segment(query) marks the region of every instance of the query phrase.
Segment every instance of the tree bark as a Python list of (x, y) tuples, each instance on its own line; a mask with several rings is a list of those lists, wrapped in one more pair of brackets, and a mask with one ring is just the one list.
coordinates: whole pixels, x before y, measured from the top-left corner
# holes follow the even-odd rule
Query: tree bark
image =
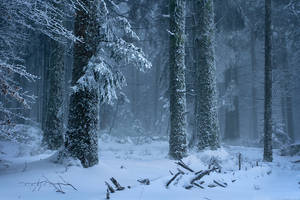
[(196, 136), (194, 136), (198, 150), (208, 147), (215, 149), (219, 147), (219, 128), (217, 112), (217, 98), (216, 73), (214, 43), (214, 33), (215, 29), (214, 24), (214, 19), (213, 0), (204, 0), (202, 1), (194, 1), (195, 5), (196, 18), (198, 22), (196, 32), (195, 46), (198, 50), (196, 53), (196, 65), (195, 74), (196, 78), (195, 89), (196, 93), (195, 108), (195, 132)]
[(265, 85), (264, 83), (265, 90), (264, 111), (264, 155), (263, 157), (264, 161), (268, 162), (272, 162), (273, 158), (272, 153), (272, 65), (271, 52), (272, 44), (271, 40), (272, 40), (271, 34), (272, 36), (271, 23), (271, 0), (265, 0)]
[(170, 129), (169, 150), (169, 154), (172, 158), (177, 159), (183, 158), (186, 154), (187, 147), (186, 140), (186, 96), (185, 73), (185, 43), (184, 39), (185, 35), (185, 0), (170, 0), (170, 55), (170, 110)]
[[(98, 163), (98, 140), (97, 133), (98, 117), (99, 95), (97, 89), (93, 88), (85, 88), (77, 91), (73, 91), (70, 98), (68, 129), (66, 133), (66, 138), (65, 147), (72, 156), (79, 159), (84, 167), (90, 167)], [(85, 9), (79, 7), (76, 12), (74, 32), (77, 37), (82, 38), (83, 42), (76, 42), (74, 48), (74, 60), (72, 76), (72, 86), (76, 86), (77, 82), (85, 73), (86, 67), (90, 59), (96, 52), (99, 41), (99, 24), (97, 20), (97, 9), (99, 2), (98, 0), (95, 1), (81, 0), (80, 1), (85, 7)]]

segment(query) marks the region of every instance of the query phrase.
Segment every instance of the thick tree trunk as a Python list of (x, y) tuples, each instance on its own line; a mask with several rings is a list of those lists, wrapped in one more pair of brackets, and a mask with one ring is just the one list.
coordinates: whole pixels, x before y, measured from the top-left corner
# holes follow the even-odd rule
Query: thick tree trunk
[(170, 61), (170, 126), (169, 153), (172, 158), (177, 159), (183, 158), (186, 154), (187, 147), (186, 140), (186, 96), (185, 73), (185, 64), (184, 60), (185, 54), (185, 45), (184, 41), (185, 33), (185, 0), (170, 0)]
[[(84, 167), (90, 167), (98, 163), (98, 139), (96, 134), (98, 122), (98, 107), (99, 95), (97, 89), (93, 88), (85, 88), (77, 91), (73, 91), (70, 98), (68, 128), (66, 135), (65, 147), (72, 156), (78, 158)], [(99, 25), (97, 19), (97, 9), (99, 1), (93, 1), (81, 0), (80, 2), (84, 5), (88, 12), (82, 8), (77, 9), (76, 12), (74, 32), (77, 37), (82, 38), (83, 42), (76, 42), (74, 48), (74, 63), (72, 77), (72, 86), (76, 86), (77, 82), (85, 73), (86, 67), (90, 59), (96, 52), (97, 46), (99, 43)]]
[(264, 154), (263, 159), (268, 162), (272, 162), (273, 158), (272, 153), (272, 72), (271, 51), (272, 45), (271, 41), (272, 39), (271, 34), (272, 36), (271, 23), (271, 0), (265, 0), (265, 54), (265, 90), (264, 111)]
[(217, 112), (217, 98), (216, 77), (216, 73), (214, 43), (214, 19), (213, 0), (204, 0), (202, 1), (195, 1), (195, 8), (197, 23), (195, 45), (198, 50), (196, 53), (196, 65), (195, 74), (196, 78), (195, 89), (196, 93), (195, 108), (195, 132), (196, 136), (194, 136), (196, 145), (199, 150), (209, 147), (213, 149), (219, 148), (219, 128)]

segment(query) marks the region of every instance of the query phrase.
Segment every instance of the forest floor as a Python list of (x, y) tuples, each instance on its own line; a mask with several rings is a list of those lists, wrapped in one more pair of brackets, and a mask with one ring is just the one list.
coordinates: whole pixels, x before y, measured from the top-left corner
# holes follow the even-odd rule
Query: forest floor
[[(201, 179), (205, 183), (199, 183), (204, 189), (197, 187), (185, 189), (195, 174), (182, 168), (167, 157), (168, 145), (167, 141), (157, 141), (136, 145), (130, 140), (119, 140), (108, 137), (99, 141), (99, 152), (100, 160), (99, 164), (91, 168), (86, 169), (76, 165), (70, 166), (52, 163), (51, 159), (55, 152), (47, 151), (42, 153), (29, 151), (29, 147), (4, 142), (0, 142), (0, 200), (105, 200), (107, 188), (104, 181), (111, 183), (110, 178), (113, 177), (127, 189), (110, 194), (110, 199), (115, 200), (203, 200), (300, 200), (300, 163), (292, 163), (292, 161), (300, 160), (300, 157), (280, 157), (278, 151), (274, 150), (274, 163), (261, 163), (262, 149), (236, 146), (225, 146), (216, 151), (207, 150), (199, 153), (189, 152), (189, 156), (183, 159), (183, 162), (195, 171), (206, 170), (212, 158), (222, 167), (221, 173), (212, 172)], [(173, 176), (170, 172), (177, 174), (178, 167), (185, 173), (180, 175), (166, 188), (166, 184)], [(141, 184), (137, 180), (146, 178), (150, 179), (150, 185)], [(58, 182), (72, 184), (77, 190), (68, 185), (62, 185), (59, 189)], [(238, 156), (241, 152), (241, 170), (238, 169)], [(221, 183), (224, 187), (217, 185), (214, 181)], [(48, 181), (55, 184), (53, 185), (46, 183)], [(127, 186), (131, 186), (130, 190)]]

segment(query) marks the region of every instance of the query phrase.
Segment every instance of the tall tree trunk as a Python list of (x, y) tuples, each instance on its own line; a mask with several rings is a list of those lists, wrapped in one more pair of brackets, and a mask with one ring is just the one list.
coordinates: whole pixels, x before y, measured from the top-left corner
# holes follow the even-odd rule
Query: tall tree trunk
[(49, 85), (49, 68), (50, 54), (51, 48), (50, 50), (49, 39), (46, 37), (48, 36), (43, 36), (44, 55), (43, 64), (43, 83), (42, 108), (42, 123), (41, 127), (44, 133), (45, 131), (46, 124), (47, 110), (48, 97), (49, 95), (48, 91)]
[(209, 147), (213, 149), (219, 148), (219, 128), (217, 112), (217, 98), (216, 77), (216, 73), (214, 43), (214, 19), (213, 0), (203, 0), (201, 1), (194, 1), (195, 5), (196, 18), (198, 23), (197, 26), (195, 44), (198, 50), (196, 53), (196, 64), (195, 75), (196, 79), (195, 88), (196, 93), (195, 108), (195, 136), (197, 148), (200, 150)]
[(283, 42), (282, 46), (283, 52), (283, 64), (282, 64), (284, 76), (283, 90), (283, 108), (281, 109), (284, 109), (283, 114), (284, 112), (283, 118), (286, 126), (286, 130), (288, 134), (292, 141), (293, 142), (295, 141), (294, 134), (294, 127), (293, 116), (292, 97), (292, 93), (291, 82), (292, 80), (291, 71), (288, 59), (288, 51), (286, 33), (282, 35)]
[[(99, 95), (97, 89), (93, 88), (84, 88), (72, 92), (70, 99), (69, 111), (68, 128), (66, 135), (65, 147), (72, 156), (78, 158), (84, 167), (90, 167), (98, 163), (98, 140), (96, 132), (98, 121), (98, 106)], [(87, 65), (90, 59), (96, 52), (97, 46), (99, 43), (99, 23), (97, 19), (97, 9), (99, 2), (98, 0), (92, 1), (84, 0), (80, 0), (80, 3), (86, 8), (84, 9), (81, 7), (76, 10), (75, 25), (74, 29), (75, 35), (83, 40), (83, 42), (76, 42), (74, 48), (74, 60), (72, 78), (72, 86), (76, 86), (77, 82), (85, 73)]]
[(54, 150), (60, 148), (63, 144), (63, 124), (64, 120), (63, 115), (63, 108), (64, 98), (63, 94), (64, 84), (64, 46), (56, 41), (52, 40), (50, 42), (51, 55), (50, 53), (51, 60), (50, 58), (50, 68), (48, 69), (49, 73), (50, 84), (49, 93), (49, 99), (47, 103), (46, 110), (46, 119), (43, 140), (46, 146), (50, 149)]
[(271, 56), (272, 58), (271, 51), (272, 46), (271, 39), (272, 41), (271, 18), (271, 0), (265, 0), (265, 90), (264, 111), (264, 154), (263, 159), (268, 162), (272, 162), (273, 158), (272, 153), (272, 67)]
[[(43, 142), (49, 149), (54, 150), (60, 148), (63, 144), (63, 126), (64, 122), (63, 113), (63, 106), (64, 98), (63, 94), (64, 88), (64, 50), (64, 46), (58, 42), (52, 39), (45, 40), (47, 45), (45, 49), (45, 54), (44, 61), (45, 68), (44, 72), (46, 81), (44, 81), (43, 94), (44, 94), (43, 101), (43, 109), (45, 117), (43, 117), (43, 129), (44, 133), (43, 138)], [(62, 9), (62, 3), (53, 2), (53, 5), (57, 8)], [(57, 15), (52, 17), (58, 17)]]
[(251, 135), (253, 139), (258, 139), (258, 132), (257, 108), (256, 97), (257, 99), (256, 84), (257, 80), (256, 75), (256, 63), (257, 65), (256, 58), (256, 32), (252, 30), (250, 34), (251, 34), (250, 46), (251, 46), (250, 50), (251, 58), (252, 76), (252, 112), (251, 121), (252, 133)]
[(170, 0), (170, 55), (170, 110), (170, 129), (169, 150), (169, 154), (172, 158), (177, 159), (183, 158), (186, 154), (187, 147), (186, 140), (186, 96), (185, 73), (185, 44), (184, 40), (185, 34), (185, 0)]

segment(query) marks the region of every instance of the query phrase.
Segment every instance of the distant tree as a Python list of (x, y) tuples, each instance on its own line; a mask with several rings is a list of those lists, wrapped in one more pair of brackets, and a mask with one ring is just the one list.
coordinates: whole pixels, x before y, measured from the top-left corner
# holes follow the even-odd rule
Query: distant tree
[(219, 128), (217, 112), (217, 99), (216, 76), (215, 54), (214, 47), (214, 33), (215, 29), (214, 22), (213, 0), (204, 0), (202, 1), (194, 1), (194, 4), (196, 16), (197, 26), (194, 43), (197, 50), (196, 52), (195, 85), (195, 91), (196, 95), (195, 100), (195, 126), (192, 143), (200, 150), (209, 147), (213, 149), (219, 148)]
[(185, 0), (170, 0), (169, 8), (170, 10), (170, 56), (169, 60), (170, 64), (170, 119), (170, 127), (169, 150), (169, 154), (172, 158), (177, 159), (182, 159), (186, 154), (187, 147), (186, 140), (186, 96), (185, 73), (185, 60), (184, 62), (185, 53)]
[(264, 154), (263, 159), (268, 162), (272, 162), (273, 158), (272, 153), (272, 62), (271, 55), (272, 49), (271, 51), (272, 45), (272, 31), (271, 27), (272, 23), (271, 16), (271, 0), (265, 0), (265, 84), (264, 82), (265, 90), (264, 111)]

